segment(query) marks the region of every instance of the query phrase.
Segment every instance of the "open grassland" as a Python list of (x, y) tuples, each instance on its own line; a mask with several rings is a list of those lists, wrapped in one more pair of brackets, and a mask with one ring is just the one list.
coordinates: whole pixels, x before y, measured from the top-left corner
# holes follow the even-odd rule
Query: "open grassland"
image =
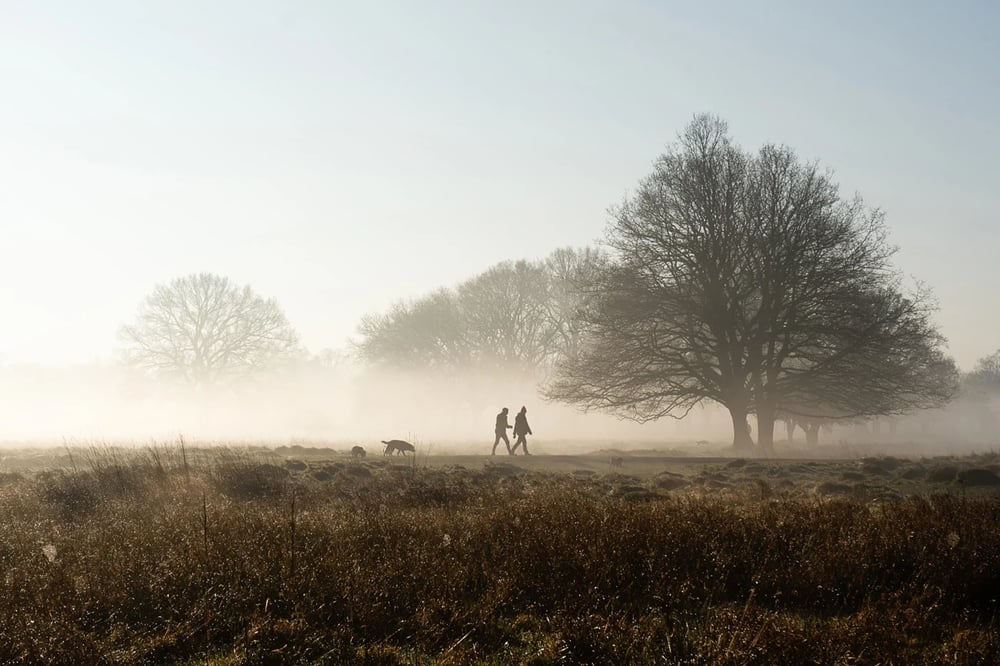
[(446, 457), (352, 459), (335, 451), (200, 449), (175, 446), (48, 451), (49, 467), (29, 464), (36, 452), (9, 452), (0, 472), (0, 663), (23, 663), (638, 664), (992, 664), (1000, 646), (1000, 503), (997, 492), (999, 458), (816, 460), (667, 459), (653, 454), (628, 456), (612, 469), (606, 455), (520, 458)]

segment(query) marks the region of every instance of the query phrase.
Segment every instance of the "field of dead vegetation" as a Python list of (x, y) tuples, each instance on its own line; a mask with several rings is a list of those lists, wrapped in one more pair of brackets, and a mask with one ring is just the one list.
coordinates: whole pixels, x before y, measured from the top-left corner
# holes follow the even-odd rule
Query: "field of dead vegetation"
[(700, 458), (639, 451), (532, 457), (433, 455), (351, 458), (347, 449), (298, 447), (209, 449), (175, 446), (3, 449), (0, 475), (0, 663), (415, 664), (976, 664), (993, 662), (1000, 644), (1000, 454), (929, 458), (776, 459)]

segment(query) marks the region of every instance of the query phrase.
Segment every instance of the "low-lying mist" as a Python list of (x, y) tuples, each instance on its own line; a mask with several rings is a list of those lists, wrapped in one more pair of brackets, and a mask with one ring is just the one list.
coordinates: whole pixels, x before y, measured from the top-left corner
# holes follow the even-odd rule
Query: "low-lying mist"
[(347, 365), (334, 369), (309, 367), (211, 387), (186, 385), (154, 379), (117, 366), (85, 366), (54, 368), (30, 366), (0, 368), (0, 442), (43, 445), (70, 442), (127, 442), (170, 441), (182, 436), (189, 441), (240, 442), (278, 444), (293, 442), (316, 446), (355, 443), (379, 446), (379, 441), (396, 438), (411, 440), (427, 452), (483, 453), (492, 447), (495, 415), (504, 407), (509, 407), (511, 424), (515, 413), (524, 405), (534, 436), (529, 438), (534, 452), (589, 449), (600, 443), (658, 445), (709, 440), (724, 442), (729, 436), (725, 416), (712, 410), (698, 410), (686, 419), (640, 425), (603, 414), (584, 414), (571, 407), (544, 401), (533, 383), (504, 376), (469, 373), (459, 376), (383, 371)]
[[(333, 367), (308, 365), (239, 382), (210, 387), (183, 385), (152, 378), (119, 366), (92, 365), (69, 367), (9, 366), (0, 368), (0, 445), (42, 445), (169, 442), (184, 437), (188, 442), (321, 446), (364, 445), (371, 454), (381, 450), (380, 440), (405, 439), (415, 443), (421, 453), (486, 453), (492, 448), (494, 420), (501, 407), (509, 407), (510, 421), (523, 405), (534, 434), (528, 439), (533, 453), (578, 453), (606, 448), (631, 449), (686, 449), (692, 452), (716, 453), (730, 443), (732, 437), (730, 416), (717, 406), (696, 407), (687, 417), (640, 424), (599, 413), (583, 413), (572, 407), (544, 400), (535, 383), (502, 374), (473, 373), (441, 375), (424, 372), (386, 371), (344, 363)], [(872, 443), (891, 444), (893, 453), (956, 453), (1000, 448), (994, 427), (997, 405), (972, 405), (959, 400), (946, 409), (913, 414), (901, 418), (837, 423), (821, 431), (820, 446)], [(777, 441), (788, 437), (780, 422), (775, 433)], [(797, 446), (803, 446), (803, 432), (797, 431)]]

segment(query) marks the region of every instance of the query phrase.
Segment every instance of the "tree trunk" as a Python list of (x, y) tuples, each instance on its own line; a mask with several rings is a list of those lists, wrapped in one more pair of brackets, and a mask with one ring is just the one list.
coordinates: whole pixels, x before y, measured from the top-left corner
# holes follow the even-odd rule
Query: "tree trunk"
[(751, 438), (747, 421), (747, 409), (741, 405), (734, 407), (729, 407), (733, 425), (734, 432), (733, 445), (734, 450), (739, 453), (751, 453), (753, 449), (753, 442)]
[(766, 455), (772, 455), (774, 451), (774, 436), (775, 414), (774, 410), (769, 407), (760, 407), (757, 413), (758, 441), (758, 446), (762, 454)]
[(818, 444), (820, 428), (819, 424), (810, 423), (805, 428), (807, 446), (811, 449), (816, 448)]
[(787, 440), (789, 444), (793, 443), (794, 439), (794, 435), (796, 424), (794, 419), (784, 419), (784, 423), (786, 428)]

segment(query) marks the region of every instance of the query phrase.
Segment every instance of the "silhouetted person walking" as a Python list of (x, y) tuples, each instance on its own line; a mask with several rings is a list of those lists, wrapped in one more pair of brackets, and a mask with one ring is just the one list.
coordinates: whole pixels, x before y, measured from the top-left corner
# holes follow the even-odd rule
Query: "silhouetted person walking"
[(506, 446), (509, 455), (511, 452), (510, 442), (505, 431), (512, 427), (507, 421), (508, 408), (504, 407), (500, 413), (496, 416), (495, 433), (496, 436), (491, 455), (495, 455), (495, 450), (502, 438)]
[(511, 451), (512, 455), (516, 453), (518, 446), (523, 446), (524, 455), (530, 455), (527, 448), (526, 435), (533, 434), (527, 421), (526, 416), (526, 407), (522, 406), (520, 412), (516, 415), (513, 429), (513, 433), (516, 439)]

